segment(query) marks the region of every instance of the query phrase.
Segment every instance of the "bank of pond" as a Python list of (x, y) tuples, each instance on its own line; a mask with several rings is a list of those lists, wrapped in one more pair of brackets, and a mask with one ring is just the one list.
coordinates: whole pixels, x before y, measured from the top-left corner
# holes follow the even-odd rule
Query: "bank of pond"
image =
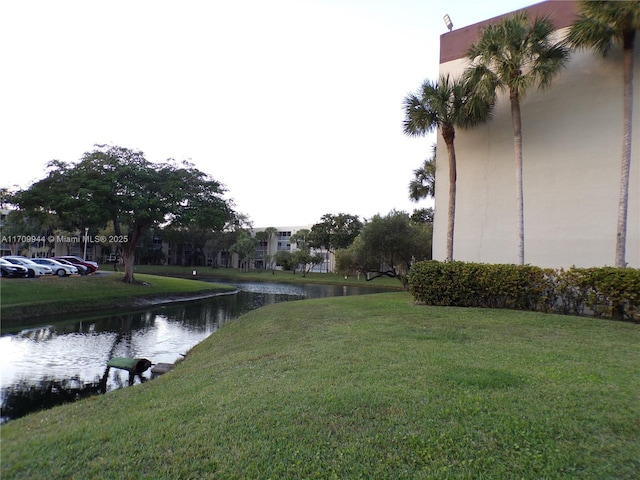
[[(46, 408), (133, 385), (155, 378), (159, 371), (158, 365), (172, 365), (181, 360), (192, 348), (228, 322), (250, 311), (265, 305), (281, 302), (335, 296), (358, 295), (388, 290), (355, 286), (290, 284), (261, 282), (232, 282), (233, 293), (174, 303), (167, 302), (117, 313), (92, 317), (67, 315), (65, 319), (47, 318), (53, 322), (29, 327), (0, 336), (0, 366), (2, 373), (1, 405), (3, 422)], [(113, 358), (146, 359), (151, 362), (150, 368), (134, 375), (126, 369), (114, 368), (109, 363)]]

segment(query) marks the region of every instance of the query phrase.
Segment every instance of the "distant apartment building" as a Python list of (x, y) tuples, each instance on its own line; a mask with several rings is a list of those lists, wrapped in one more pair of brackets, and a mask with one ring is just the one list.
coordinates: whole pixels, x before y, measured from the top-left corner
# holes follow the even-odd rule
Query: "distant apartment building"
[[(311, 230), (312, 225), (298, 226), (274, 227), (278, 231), (267, 239), (259, 241), (255, 257), (252, 262), (252, 268), (261, 269), (269, 268), (272, 263), (277, 269), (282, 267), (275, 264), (273, 260), (277, 252), (282, 250), (286, 251), (293, 252), (297, 249), (297, 245), (291, 243), (291, 237), (303, 229)], [(322, 256), (324, 260), (322, 263), (314, 266), (311, 271), (324, 273), (333, 271), (335, 266), (335, 261), (333, 253), (325, 249), (311, 249), (312, 255), (316, 254)], [(255, 228), (251, 230), (251, 234), (254, 238), (258, 232), (264, 232), (267, 228)]]
[[(6, 219), (10, 212), (10, 210), (4, 208), (0, 208), (0, 234), (5, 230), (3, 229)], [(7, 242), (2, 238), (0, 238), (0, 256), (9, 255), (11, 254), (11, 250)]]

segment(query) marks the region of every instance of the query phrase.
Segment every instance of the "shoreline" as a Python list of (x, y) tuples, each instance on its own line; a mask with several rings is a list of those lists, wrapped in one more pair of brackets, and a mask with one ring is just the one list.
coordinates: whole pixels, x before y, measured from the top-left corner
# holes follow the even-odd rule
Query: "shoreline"
[(236, 290), (225, 292), (213, 292), (206, 294), (199, 294), (195, 295), (187, 294), (182, 295), (178, 294), (170, 294), (158, 296), (144, 297), (139, 297), (135, 299), (132, 299), (132, 307), (137, 308), (141, 308), (149, 306), (184, 302), (189, 301), (201, 300), (218, 296), (238, 294), (239, 290), (235, 289)]
[[(3, 334), (44, 323), (49, 323), (57, 317), (84, 316), (100, 316), (115, 312), (147, 308), (151, 306), (201, 300), (222, 295), (236, 294), (239, 290), (233, 286), (225, 284), (210, 284), (205, 289), (186, 285), (189, 280), (173, 278), (169, 283), (160, 276), (155, 283), (164, 285), (149, 285), (156, 291), (115, 291), (109, 296), (100, 296), (101, 292), (110, 288), (112, 275), (108, 274), (101, 278), (99, 284), (92, 284), (94, 279), (77, 278), (77, 283), (55, 283), (36, 279), (30, 282), (8, 283), (2, 285), (3, 302), (0, 317)], [(37, 298), (45, 298), (36, 303), (24, 302), (12, 305), (5, 300), (13, 294), (26, 294)], [(123, 286), (115, 284), (119, 288)], [(9, 287), (15, 290), (13, 293)], [(43, 293), (49, 292), (48, 296)], [(54, 296), (50, 294), (53, 290)]]
[(9, 311), (9, 315), (3, 312), (2, 317), (2, 333), (8, 333), (23, 327), (32, 327), (41, 323), (46, 323), (56, 316), (67, 314), (71, 316), (80, 316), (84, 315), (97, 316), (103, 316), (124, 309), (131, 311), (147, 308), (156, 305), (164, 305), (192, 301), (202, 300), (218, 296), (238, 294), (238, 289), (232, 291), (224, 292), (217, 291), (208, 293), (195, 293), (153, 295), (122, 299), (104, 307), (93, 305), (89, 308), (80, 308), (76, 305), (66, 303), (62, 309), (54, 308), (46, 312), (42, 311), (43, 305), (36, 305), (32, 307), (20, 307), (20, 314)]
[[(331, 285), (335, 284), (382, 288), (396, 291), (401, 288), (393, 281), (379, 281), (374, 284), (355, 277), (346, 278), (335, 274), (309, 274), (305, 276), (279, 271), (265, 275), (265, 271), (253, 271), (249, 273), (241, 273), (236, 269), (224, 269), (200, 270), (197, 276), (190, 275), (193, 271), (193, 267), (171, 267), (137, 266), (136, 275), (149, 276), (151, 283), (180, 282), (205, 282), (214, 280), (216, 284), (211, 283), (211, 288), (200, 289), (180, 286), (173, 283), (169, 286), (163, 286), (160, 292), (131, 295), (131, 292), (121, 292), (108, 298), (101, 296), (105, 289), (119, 288), (123, 286), (116, 282), (112, 285), (107, 284), (88, 298), (84, 291), (96, 287), (90, 283), (95, 279), (99, 279), (101, 283), (122, 273), (103, 270), (96, 275), (100, 278), (87, 278), (81, 277), (65, 279), (76, 281), (78, 285), (71, 290), (65, 290), (57, 278), (26, 279), (24, 283), (15, 279), (7, 280), (3, 279), (1, 291), (3, 299), (0, 311), (2, 333), (12, 331), (50, 321), (54, 317), (62, 315), (69, 316), (97, 316), (124, 309), (133, 310), (159, 305), (205, 299), (222, 294), (237, 293), (237, 288), (230, 284), (235, 281), (252, 281), (261, 282), (318, 284)], [(46, 297), (38, 303), (30, 303), (31, 297), (19, 304), (13, 305), (6, 301), (12, 294), (9, 290), (16, 288), (27, 296), (32, 294), (36, 298), (40, 298), (38, 289), (61, 288), (60, 294), (51, 298)], [(37, 287), (30, 291), (33, 284)]]

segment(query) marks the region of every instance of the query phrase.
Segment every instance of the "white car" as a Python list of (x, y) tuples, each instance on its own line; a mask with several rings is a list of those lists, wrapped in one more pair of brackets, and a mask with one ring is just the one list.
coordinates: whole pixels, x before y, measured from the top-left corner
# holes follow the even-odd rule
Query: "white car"
[(71, 275), (79, 273), (77, 267), (70, 265), (64, 264), (60, 262), (53, 259), (47, 258), (33, 258), (32, 261), (38, 264), (47, 266), (51, 268), (54, 274), (58, 275), (59, 277), (63, 277), (67, 275)]
[(5, 256), (1, 257), (8, 261), (15, 264), (24, 266), (28, 271), (28, 277), (32, 278), (37, 276), (48, 275), (52, 275), (53, 273), (52, 269), (45, 265), (40, 265), (23, 256)]

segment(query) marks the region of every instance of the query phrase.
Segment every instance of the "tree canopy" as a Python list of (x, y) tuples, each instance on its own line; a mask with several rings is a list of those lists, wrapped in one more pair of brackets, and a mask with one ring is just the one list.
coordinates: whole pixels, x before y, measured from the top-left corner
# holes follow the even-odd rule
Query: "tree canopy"
[(417, 169), (413, 170), (414, 177), (409, 184), (409, 199), (416, 202), (428, 197), (435, 197), (436, 163), (437, 144), (432, 144), (432, 152), (430, 157), (424, 160), (422, 166)]
[(375, 215), (363, 228), (360, 234), (348, 249), (339, 250), (336, 255), (337, 270), (343, 273), (358, 272), (365, 274), (368, 281), (383, 276), (398, 278), (406, 289), (408, 285), (408, 273), (413, 262), (431, 259), (432, 223), (414, 223), (406, 212), (393, 211), (386, 216)]
[(296, 244), (296, 248), (294, 252), (292, 252), (293, 272), (295, 275), (296, 267), (300, 265), (303, 277), (316, 265), (320, 264), (324, 261), (324, 257), (318, 253), (311, 254), (311, 243), (310, 239), (312, 238), (311, 231), (307, 229), (300, 229), (290, 237), (291, 244)]
[(258, 245), (258, 239), (249, 235), (246, 231), (241, 231), (235, 243), (229, 249), (231, 253), (235, 253), (238, 255), (240, 262), (240, 266), (245, 272), (249, 271), (250, 260), (255, 257), (256, 252)]
[(358, 235), (363, 227), (363, 224), (357, 215), (352, 215), (343, 213), (333, 214), (327, 213), (321, 217), (320, 221), (312, 226), (308, 241), (309, 246), (313, 248), (324, 248), (330, 251), (334, 252), (338, 249), (348, 247)]
[(424, 208), (420, 209), (414, 209), (414, 210), (410, 217), (413, 223), (429, 223), (433, 224), (434, 220), (434, 213), (435, 213), (433, 208)]
[(147, 160), (142, 152), (117, 146), (97, 145), (93, 151), (85, 153), (77, 163), (70, 163), (54, 160), (48, 164), (49, 172), (45, 178), (15, 194), (13, 201), (21, 210), (36, 211), (45, 211), (55, 214), (68, 229), (103, 228), (111, 221), (116, 235), (127, 233), (127, 240), (122, 246), (125, 273), (123, 281), (134, 282), (133, 265), (135, 247), (145, 232), (155, 226), (166, 225), (181, 227), (196, 225), (213, 230), (221, 229), (235, 214), (232, 202), (223, 198), (226, 189), (223, 185), (187, 162), (177, 163), (171, 160), (163, 163), (153, 163)]

